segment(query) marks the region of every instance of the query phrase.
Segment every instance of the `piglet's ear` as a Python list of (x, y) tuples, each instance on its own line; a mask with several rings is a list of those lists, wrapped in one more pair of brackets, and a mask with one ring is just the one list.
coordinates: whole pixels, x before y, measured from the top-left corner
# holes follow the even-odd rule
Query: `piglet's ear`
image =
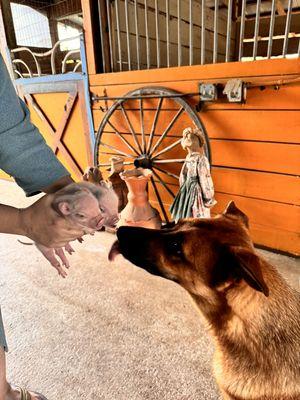
[(68, 202), (61, 202), (57, 204), (58, 209), (63, 216), (66, 216), (71, 214), (71, 210), (70, 206)]
[(270, 295), (269, 294), (269, 290), (264, 280), (261, 267), (261, 263), (260, 259), (254, 252), (249, 249), (243, 247), (237, 246), (230, 246), (229, 250), (235, 262), (236, 272), (246, 283), (254, 289), (261, 292), (266, 296)]
[(238, 218), (248, 229), (249, 226), (249, 220), (246, 214), (245, 214), (240, 210), (237, 208), (234, 202), (235, 201), (230, 201), (227, 206), (224, 212), (223, 211), (223, 215), (230, 217)]

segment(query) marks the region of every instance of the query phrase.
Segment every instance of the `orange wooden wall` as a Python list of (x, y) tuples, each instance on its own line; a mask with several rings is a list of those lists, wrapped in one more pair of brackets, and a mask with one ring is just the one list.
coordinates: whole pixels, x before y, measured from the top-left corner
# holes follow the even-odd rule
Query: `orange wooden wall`
[[(222, 212), (229, 200), (233, 200), (250, 217), (252, 237), (257, 244), (300, 255), (300, 186), (299, 182), (300, 166), (300, 83), (299, 79), (300, 67), (300, 60), (268, 60), (244, 63), (233, 63), (126, 72), (119, 73), (90, 75), (90, 91), (102, 97), (105, 92), (109, 96), (122, 96), (133, 89), (148, 86), (163, 86), (184, 93), (198, 92), (199, 82), (223, 83), (232, 78), (239, 78), (254, 86), (248, 89), (246, 104), (230, 104), (225, 99), (210, 104), (206, 103), (199, 114), (206, 128), (212, 146), (212, 171), (218, 203), (213, 212)], [(103, 101), (94, 103), (93, 112), (95, 127), (97, 129), (104, 115), (98, 106), (107, 107)], [(115, 143), (120, 147), (113, 132), (108, 130), (104, 137), (106, 142)], [(168, 154), (181, 159), (186, 155), (178, 146)], [(171, 196), (160, 186), (161, 193), (167, 207), (171, 202)], [(170, 134), (180, 136), (184, 123)], [(196, 96), (189, 99), (190, 104), (196, 105), (200, 98)], [(177, 183), (173, 178), (169, 178), (175, 192), (178, 188)], [(148, 113), (144, 119), (150, 123), (154, 114)], [(179, 173), (179, 167), (174, 165), (170, 171)], [(172, 110), (169, 117), (165, 114), (166, 123), (170, 121)], [(117, 113), (113, 124), (118, 124)], [(154, 205), (158, 207), (151, 193)]]

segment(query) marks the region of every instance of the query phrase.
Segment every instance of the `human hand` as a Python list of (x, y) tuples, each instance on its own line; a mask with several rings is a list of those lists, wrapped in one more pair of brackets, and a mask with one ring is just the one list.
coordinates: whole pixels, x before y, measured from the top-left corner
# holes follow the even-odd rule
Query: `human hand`
[(68, 272), (65, 270), (70, 268), (70, 265), (68, 260), (64, 252), (64, 249), (70, 256), (75, 251), (69, 243), (67, 243), (64, 247), (58, 248), (53, 248), (47, 247), (38, 243), (34, 243), (37, 248), (50, 263), (58, 272), (58, 273), (62, 278), (66, 278)]

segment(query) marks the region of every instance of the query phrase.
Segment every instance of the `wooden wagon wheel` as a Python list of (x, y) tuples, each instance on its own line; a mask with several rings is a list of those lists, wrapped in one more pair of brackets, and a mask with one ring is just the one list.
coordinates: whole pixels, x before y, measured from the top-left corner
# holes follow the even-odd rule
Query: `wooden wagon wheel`
[[(152, 169), (153, 175), (151, 183), (163, 216), (168, 223), (168, 216), (160, 192), (165, 189), (173, 199), (175, 196), (171, 186), (178, 183), (179, 173), (185, 154), (180, 158), (171, 155), (173, 149), (181, 148), (180, 144), (183, 122), (185, 127), (192, 125), (201, 129), (205, 138), (205, 152), (209, 160), (211, 160), (209, 140), (204, 127), (196, 112), (183, 98), (182, 94), (163, 87), (146, 87), (131, 91), (121, 98), (114, 102), (105, 115), (98, 129), (95, 146), (94, 157), (94, 163), (104, 172), (110, 166), (109, 157), (114, 156), (123, 156), (125, 165)], [(175, 126), (181, 126), (181, 130), (174, 135)]]

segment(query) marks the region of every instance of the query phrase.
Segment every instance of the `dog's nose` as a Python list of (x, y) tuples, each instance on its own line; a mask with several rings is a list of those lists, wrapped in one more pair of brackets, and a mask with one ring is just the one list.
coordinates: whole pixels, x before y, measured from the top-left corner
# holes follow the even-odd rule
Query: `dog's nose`
[(117, 231), (117, 236), (120, 243), (120, 248), (124, 251), (132, 252), (133, 250), (136, 254), (143, 251), (149, 242), (149, 241), (152, 236), (154, 229), (139, 228), (141, 227), (120, 226)]

